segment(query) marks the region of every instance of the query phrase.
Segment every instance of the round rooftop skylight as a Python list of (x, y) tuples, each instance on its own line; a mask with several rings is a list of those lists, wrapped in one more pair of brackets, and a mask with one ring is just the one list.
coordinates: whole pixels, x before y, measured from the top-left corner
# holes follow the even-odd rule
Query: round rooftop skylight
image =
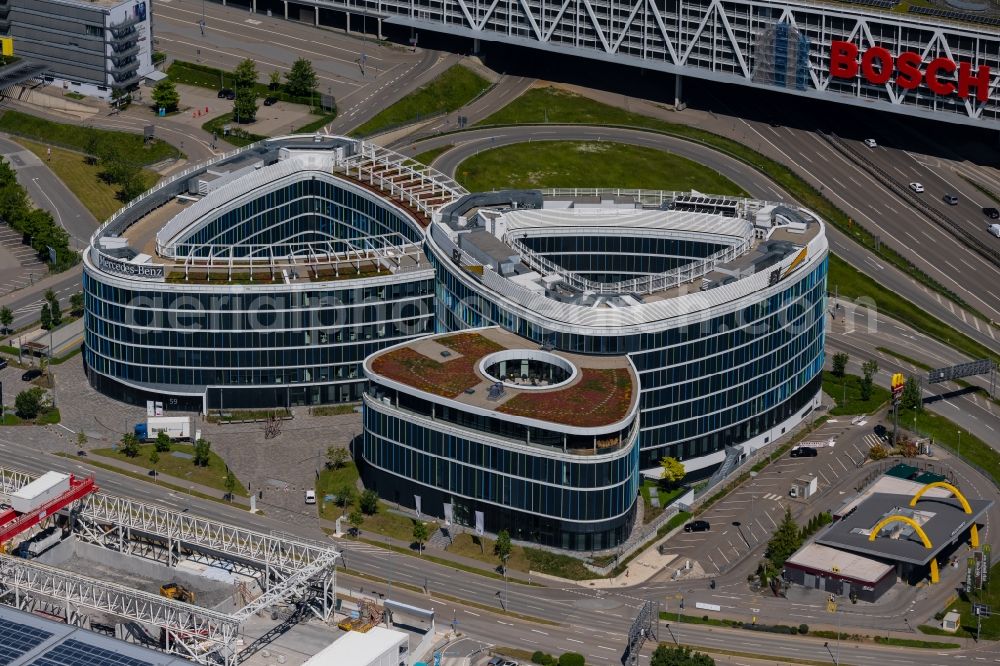
[(566, 359), (546, 351), (525, 349), (510, 349), (487, 355), (481, 360), (479, 366), (480, 372), (489, 378), (520, 389), (531, 390), (549, 389), (565, 385), (573, 381), (579, 373), (578, 369)]

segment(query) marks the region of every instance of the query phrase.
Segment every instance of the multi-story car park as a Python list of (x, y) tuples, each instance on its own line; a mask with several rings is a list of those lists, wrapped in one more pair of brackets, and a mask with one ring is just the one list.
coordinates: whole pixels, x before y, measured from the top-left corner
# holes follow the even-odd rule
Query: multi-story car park
[(536, 345), (576, 355), (627, 356), (638, 374), (641, 467), (654, 467), (664, 454), (681, 458), (690, 472), (732, 460), (781, 436), (818, 405), (823, 357), (827, 244), (823, 223), (810, 212), (758, 201), (664, 193), (638, 194), (506, 192), (472, 196), (447, 177), (374, 145), (341, 137), (270, 139), (170, 179), (115, 215), (93, 238), (85, 258), (86, 326), (85, 359), (93, 386), (131, 402), (162, 401), (168, 408), (213, 409), (358, 400), (364, 391), (363, 359), (376, 351), (431, 333), (499, 325)]
[(1000, 129), (1000, 93), (994, 80), (1000, 71), (1000, 34), (988, 17), (911, 6), (908, 13), (893, 12), (894, 0), (866, 0), (862, 6), (842, 4), (780, 0), (694, 0), (687, 2), (614, 1), (610, 0), (491, 2), (414, 0), (248, 0), (253, 8), (269, 8), (289, 17), (289, 7), (314, 7), (317, 24), (335, 20), (332, 12), (352, 14), (391, 24), (543, 50), (678, 74), (676, 93), (680, 97), (680, 76), (758, 87), (867, 108)]
[(129, 89), (153, 71), (152, 60), (152, 3), (147, 0), (1, 0), (0, 5), (0, 33), (14, 38), (16, 55), (46, 65), (45, 81), (73, 92), (104, 98), (110, 97), (114, 89)]
[(366, 465), (366, 485), (376, 488), (382, 497), (467, 525), (479, 525), (491, 534), (507, 528), (517, 538), (575, 550), (601, 550), (621, 544), (630, 534), (638, 490), (638, 379), (630, 359), (623, 355), (582, 355), (547, 349), (497, 327), (425, 337), (378, 352), (364, 362), (370, 386), (365, 396), (363, 455)]

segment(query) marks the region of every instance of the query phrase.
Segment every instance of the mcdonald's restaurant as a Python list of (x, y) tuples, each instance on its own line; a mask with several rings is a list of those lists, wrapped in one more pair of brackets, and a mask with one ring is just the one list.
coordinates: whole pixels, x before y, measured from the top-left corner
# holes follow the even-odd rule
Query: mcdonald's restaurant
[(954, 576), (956, 588), (964, 574), (964, 568), (946, 569), (951, 561), (964, 562), (970, 545), (973, 549), (980, 547), (978, 531), (986, 512), (993, 504), (992, 500), (966, 498), (953, 485), (940, 481), (919, 486), (916, 492), (898, 493), (868, 492), (837, 520), (799, 550), (786, 562), (784, 576), (788, 582), (857, 600), (874, 602), (897, 582), (913, 585), (925, 580), (937, 583), (945, 576)]

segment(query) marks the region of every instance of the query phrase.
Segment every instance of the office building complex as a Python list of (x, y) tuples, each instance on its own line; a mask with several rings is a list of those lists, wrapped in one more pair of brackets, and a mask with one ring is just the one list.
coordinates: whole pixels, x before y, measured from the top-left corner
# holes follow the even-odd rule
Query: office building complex
[(516, 523), (524, 538), (576, 549), (612, 548), (629, 532), (639, 470), (656, 468), (663, 455), (679, 458), (689, 473), (728, 468), (797, 425), (819, 404), (828, 252), (823, 222), (807, 210), (753, 200), (684, 193), (601, 191), (512, 191), (471, 195), (448, 177), (383, 148), (343, 137), (292, 136), (263, 141), (177, 175), (128, 205), (96, 233), (85, 256), (85, 359), (92, 386), (128, 402), (162, 401), (167, 409), (205, 410), (363, 401), (365, 430), (361, 462), (368, 482), (389, 498), (440, 517), (447, 505), (457, 521), (474, 524), (477, 511), (488, 529)]
[(110, 97), (114, 89), (130, 89), (152, 71), (152, 42), (151, 1), (145, 0), (0, 0), (0, 33), (14, 38), (15, 55), (46, 65), (45, 81), (72, 92), (105, 98)]

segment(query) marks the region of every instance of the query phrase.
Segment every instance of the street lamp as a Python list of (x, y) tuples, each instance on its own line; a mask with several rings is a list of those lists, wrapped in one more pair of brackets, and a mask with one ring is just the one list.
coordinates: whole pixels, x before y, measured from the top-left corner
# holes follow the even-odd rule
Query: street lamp
[(958, 436), (958, 440), (957, 453), (959, 458), (961, 458), (961, 430), (957, 431)]

